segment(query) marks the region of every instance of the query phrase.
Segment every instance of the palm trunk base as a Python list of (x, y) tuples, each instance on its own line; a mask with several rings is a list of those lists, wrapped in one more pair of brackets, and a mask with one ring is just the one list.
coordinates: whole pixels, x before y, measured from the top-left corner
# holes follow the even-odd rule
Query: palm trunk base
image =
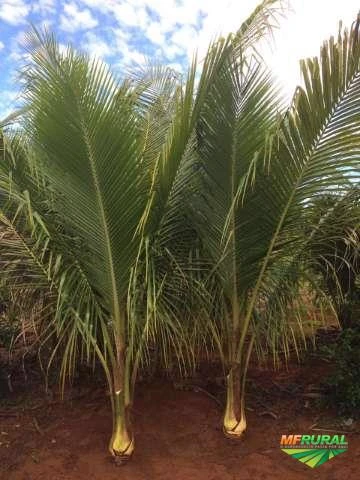
[(134, 440), (133, 436), (130, 436), (126, 431), (121, 433), (115, 432), (111, 438), (109, 445), (109, 450), (111, 454), (114, 458), (116, 465), (123, 465), (129, 461), (133, 453), (135, 444), (134, 445)]
[(227, 380), (227, 391), (226, 406), (223, 421), (223, 431), (226, 437), (233, 439), (238, 439), (242, 438), (247, 426), (245, 414), (244, 400), (240, 394), (240, 372), (238, 368), (230, 370)]
[(223, 427), (223, 431), (226, 437), (231, 438), (235, 440), (242, 438), (246, 429), (246, 420), (244, 415), (240, 415), (240, 420), (238, 420), (232, 408), (228, 406), (225, 411)]
[(133, 453), (135, 445), (133, 432), (131, 426), (129, 409), (125, 405), (124, 393), (121, 391), (115, 394), (113, 409), (113, 431), (109, 446), (109, 450), (112, 456), (114, 457), (116, 464), (121, 465), (127, 462), (131, 457)]
[(228, 418), (224, 417), (223, 429), (224, 435), (228, 438), (236, 440), (242, 439), (244, 434), (246, 430), (246, 421), (243, 417), (238, 421), (234, 418)]

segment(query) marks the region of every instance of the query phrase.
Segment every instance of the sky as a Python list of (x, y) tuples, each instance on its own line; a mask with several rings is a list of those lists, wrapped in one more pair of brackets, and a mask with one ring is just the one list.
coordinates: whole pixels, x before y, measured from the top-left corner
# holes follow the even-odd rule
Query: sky
[[(17, 73), (25, 61), (21, 43), (31, 24), (39, 28), (45, 26), (56, 33), (60, 44), (65, 45), (70, 42), (78, 48), (102, 59), (111, 65), (119, 74), (133, 64), (142, 64), (146, 57), (166, 64), (183, 72), (197, 48), (200, 59), (210, 41), (218, 35), (235, 31), (257, 5), (260, 0), (28, 0), (0, 0), (0, 120), (15, 108), (19, 93)], [(283, 87), (285, 93), (289, 98), (300, 80), (299, 71), (299, 58), (317, 55), (322, 41), (338, 31), (339, 20), (343, 20), (344, 25), (351, 26), (360, 8), (360, 0), (290, 0), (290, 7), (281, 19), (270, 46), (265, 49), (264, 57)]]

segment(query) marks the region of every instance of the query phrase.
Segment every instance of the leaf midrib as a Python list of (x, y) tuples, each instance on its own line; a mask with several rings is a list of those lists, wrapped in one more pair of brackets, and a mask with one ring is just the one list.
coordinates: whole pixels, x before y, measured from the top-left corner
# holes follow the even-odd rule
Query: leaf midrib
[(96, 198), (99, 210), (101, 223), (103, 228), (105, 243), (105, 249), (107, 253), (107, 259), (109, 268), (111, 284), (113, 309), (114, 323), (121, 337), (123, 337), (124, 331), (124, 325), (120, 311), (119, 297), (117, 287), (116, 275), (114, 268), (114, 259), (111, 241), (102, 192), (101, 193), (100, 183), (98, 177), (96, 162), (89, 134), (85, 122), (81, 107), (77, 101), (78, 110), (80, 121), (80, 125), (89, 159), (90, 169), (93, 180)]

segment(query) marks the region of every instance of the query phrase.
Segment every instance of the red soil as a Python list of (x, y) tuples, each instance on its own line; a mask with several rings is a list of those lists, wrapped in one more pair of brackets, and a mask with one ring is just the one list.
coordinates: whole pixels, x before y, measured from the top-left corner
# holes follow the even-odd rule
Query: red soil
[[(20, 407), (3, 407), (0, 411), (0, 480), (217, 480), (303, 480), (307, 479), (346, 480), (360, 480), (360, 438), (357, 432), (348, 435), (349, 451), (315, 469), (311, 469), (280, 451), (279, 444), (281, 434), (300, 433), (310, 433), (310, 428), (316, 421), (323, 426), (318, 418), (320, 413), (303, 394), (307, 391), (306, 383), (316, 383), (320, 372), (312, 368), (294, 368), (291, 373), (281, 372), (274, 374), (258, 370), (252, 372), (248, 416), (248, 432), (241, 442), (224, 438), (221, 429), (221, 409), (213, 400), (201, 392), (175, 390), (170, 383), (163, 382), (138, 387), (134, 416), (136, 439), (136, 451), (128, 465), (116, 467), (106, 451), (111, 429), (110, 406), (99, 389), (72, 401), (45, 403), (40, 408)], [(302, 388), (296, 393), (290, 394), (284, 390), (295, 383)], [(36, 395), (32, 402), (45, 401)]]

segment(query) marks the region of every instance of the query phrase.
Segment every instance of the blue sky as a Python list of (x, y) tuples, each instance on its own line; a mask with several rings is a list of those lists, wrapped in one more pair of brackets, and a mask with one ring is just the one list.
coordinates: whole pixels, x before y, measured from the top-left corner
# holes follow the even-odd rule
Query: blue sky
[[(45, 26), (56, 32), (60, 43), (64, 45), (70, 42), (91, 54), (102, 58), (120, 72), (133, 63), (142, 63), (146, 56), (162, 61), (181, 71), (186, 66), (195, 49), (199, 49), (199, 58), (204, 53), (210, 40), (219, 34), (234, 31), (255, 7), (259, 0), (69, 0), (0, 0), (0, 119), (14, 108), (18, 93), (17, 71), (24, 61), (21, 43), (25, 33), (32, 23), (38, 27)], [(343, 19), (346, 24), (350, 24), (360, 7), (360, 0), (291, 0), (292, 8), (277, 30), (273, 47), (267, 50), (265, 55), (270, 66), (278, 76), (289, 95), (299, 81), (298, 58), (317, 54), (321, 40), (336, 32), (338, 20)]]

